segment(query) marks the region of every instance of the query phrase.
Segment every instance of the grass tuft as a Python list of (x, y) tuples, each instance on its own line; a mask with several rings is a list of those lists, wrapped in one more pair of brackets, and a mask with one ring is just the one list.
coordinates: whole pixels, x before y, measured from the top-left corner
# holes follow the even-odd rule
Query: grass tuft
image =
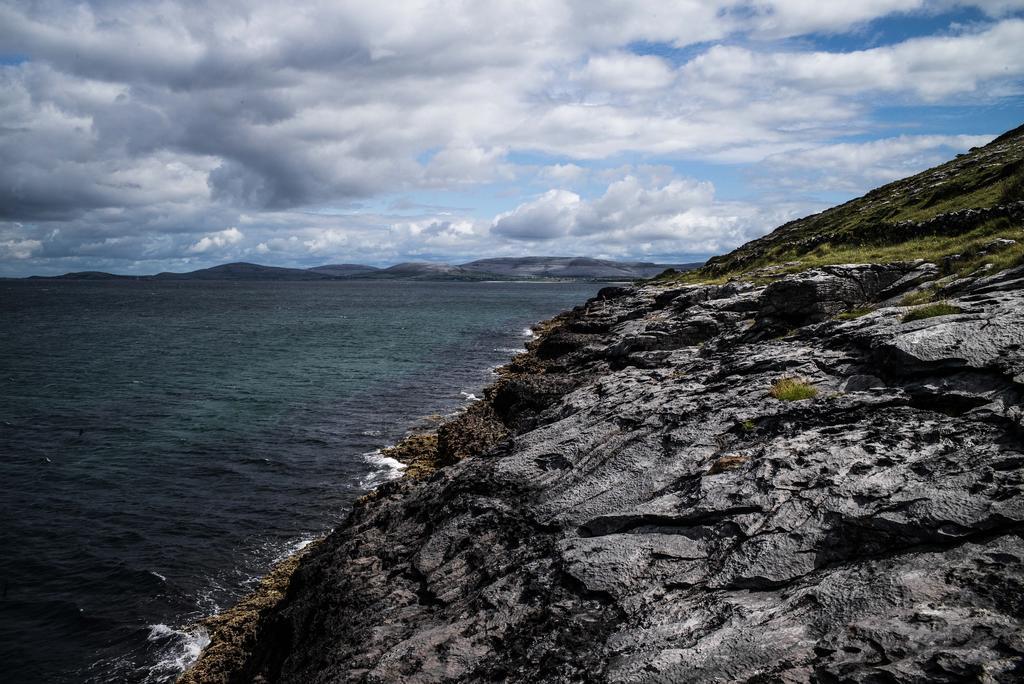
[(810, 383), (802, 378), (788, 377), (776, 381), (772, 387), (770, 394), (774, 398), (785, 401), (795, 401), (809, 399), (816, 397), (819, 391)]
[(947, 315), (962, 313), (963, 309), (945, 302), (939, 302), (916, 308), (906, 313), (901, 320), (905, 323), (918, 320)]
[(853, 320), (862, 317), (875, 311), (877, 309), (873, 306), (863, 306), (838, 314), (835, 318), (839, 320)]
[(915, 306), (932, 302), (935, 298), (936, 290), (933, 288), (924, 288), (909, 293), (902, 298), (900, 302), (900, 306)]

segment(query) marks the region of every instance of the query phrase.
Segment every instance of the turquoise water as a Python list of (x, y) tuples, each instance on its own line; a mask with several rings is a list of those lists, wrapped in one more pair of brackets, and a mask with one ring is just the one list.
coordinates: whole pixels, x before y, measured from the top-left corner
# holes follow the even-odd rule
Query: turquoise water
[(171, 681), (201, 644), (201, 635), (181, 629), (192, 620), (231, 605), (276, 560), (339, 523), (354, 498), (395, 473), (374, 454), (428, 415), (457, 411), (491, 379), (491, 369), (522, 348), (528, 325), (585, 300), (599, 289), (597, 284), (348, 282), (278, 283), (209, 283), (11, 281), (0, 283), (0, 549), (0, 583), (0, 656), (8, 682)]

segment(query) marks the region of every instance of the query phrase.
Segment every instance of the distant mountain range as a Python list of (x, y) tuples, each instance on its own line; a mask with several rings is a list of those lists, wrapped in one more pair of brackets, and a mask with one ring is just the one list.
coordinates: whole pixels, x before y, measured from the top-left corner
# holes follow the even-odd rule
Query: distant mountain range
[(432, 280), (463, 280), (470, 281), (493, 280), (576, 279), (585, 280), (633, 280), (653, 277), (670, 268), (681, 271), (697, 268), (701, 263), (659, 264), (644, 262), (622, 262), (581, 257), (511, 257), (478, 260), (458, 265), (430, 262), (404, 262), (385, 268), (354, 264), (331, 264), (304, 269), (274, 267), (242, 262), (231, 263), (185, 273), (164, 272), (155, 275), (127, 276), (93, 271), (69, 273), (51, 278), (80, 280), (144, 279), (218, 281), (306, 281), (352, 279)]

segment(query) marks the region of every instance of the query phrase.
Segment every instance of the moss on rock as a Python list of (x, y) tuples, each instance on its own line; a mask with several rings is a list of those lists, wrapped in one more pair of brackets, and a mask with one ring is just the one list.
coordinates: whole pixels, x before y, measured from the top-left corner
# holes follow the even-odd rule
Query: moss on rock
[(406, 465), (405, 476), (414, 479), (421, 479), (431, 474), (443, 465), (438, 455), (438, 438), (436, 432), (413, 434), (408, 436), (393, 446), (381, 450), (382, 456), (394, 459)]
[(270, 614), (287, 593), (294, 572), (303, 558), (320, 543), (322, 538), (278, 563), (259, 583), (255, 590), (230, 609), (201, 620), (195, 627), (207, 630), (210, 636), (210, 643), (204, 650), (199, 660), (177, 680), (178, 684), (204, 684), (233, 682), (244, 669), (253, 648), (258, 642), (265, 617)]

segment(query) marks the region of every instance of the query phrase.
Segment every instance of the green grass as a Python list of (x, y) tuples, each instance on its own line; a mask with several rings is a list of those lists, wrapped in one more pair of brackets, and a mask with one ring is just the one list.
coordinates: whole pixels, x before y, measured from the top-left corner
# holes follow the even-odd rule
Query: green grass
[(689, 284), (710, 285), (725, 284), (729, 279), (727, 275), (713, 277), (702, 273), (701, 269), (690, 270), (690, 271), (670, 273), (663, 273), (645, 282), (656, 284), (679, 284), (684, 285)]
[[(923, 221), (943, 213), (954, 211), (964, 207), (986, 207), (998, 205), (1006, 190), (1006, 181), (974, 189), (951, 187), (932, 194), (920, 204), (907, 206), (892, 218), (893, 222), (908, 220), (917, 221)], [(955, 192), (959, 189), (965, 190), (961, 195)]]
[(835, 319), (842, 320), (853, 320), (862, 317), (875, 311), (877, 309), (873, 306), (864, 306), (855, 308), (837, 315)]
[(913, 309), (905, 314), (902, 319), (903, 323), (935, 317), (962, 313), (963, 309), (945, 302), (938, 302)]
[[(780, 269), (779, 274), (784, 275), (829, 265), (852, 263), (875, 263), (880, 264), (909, 261), (920, 259), (941, 265), (945, 256), (976, 252), (989, 242), (1001, 238), (1014, 240), (1018, 243), (996, 253), (957, 261), (950, 270), (950, 275), (961, 276), (970, 274), (989, 263), (999, 270), (1024, 263), (1024, 229), (1011, 225), (1005, 219), (997, 219), (961, 235), (937, 235), (915, 238), (897, 244), (879, 245), (834, 245), (826, 243), (804, 254), (790, 252), (765, 258), (743, 269), (744, 271), (776, 263), (799, 260), (799, 264)], [(710, 276), (699, 269), (656, 281), (669, 284), (720, 284), (726, 282), (733, 273)]]
[[(780, 261), (800, 260), (801, 264), (788, 270), (797, 270), (841, 263), (889, 263), (921, 259), (940, 264), (943, 258), (950, 255), (977, 252), (986, 244), (996, 239), (1003, 238), (1015, 240), (1020, 243), (1024, 240), (1024, 230), (1004, 219), (995, 219), (961, 235), (931, 235), (914, 238), (895, 244), (835, 245), (826, 243), (805, 254), (784, 254), (779, 257)], [(1015, 252), (1018, 259), (1023, 253), (1018, 243), (1003, 252), (987, 256), (989, 260), (1008, 252)], [(955, 265), (959, 273), (974, 262), (966, 261)]]
[(794, 401), (810, 399), (817, 396), (818, 390), (810, 383), (800, 378), (789, 377), (780, 379), (773, 384), (770, 394), (774, 398), (785, 401)]
[(1016, 201), (1024, 200), (1024, 169), (1020, 169), (1013, 178), (1009, 178), (1003, 188), (1003, 192), (999, 199), (1000, 204), (1006, 204)]
[(933, 301), (937, 291), (933, 288), (924, 288), (907, 294), (900, 301), (900, 306), (915, 306), (928, 303)]

